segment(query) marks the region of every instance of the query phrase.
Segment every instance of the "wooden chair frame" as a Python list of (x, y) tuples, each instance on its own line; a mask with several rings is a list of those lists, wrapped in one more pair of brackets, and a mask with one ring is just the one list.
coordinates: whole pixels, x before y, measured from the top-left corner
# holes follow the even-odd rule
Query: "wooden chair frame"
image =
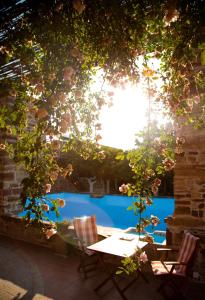
[[(164, 261), (162, 258), (161, 260), (157, 262), (153, 262), (152, 267), (153, 270), (155, 275), (164, 278), (164, 279), (160, 285), (157, 290), (159, 292), (161, 291), (167, 286), (171, 287), (175, 294), (180, 296), (180, 299), (186, 299), (182, 291), (181, 290), (182, 286), (178, 283), (180, 279), (184, 284), (191, 275), (192, 277), (194, 262), (199, 251), (199, 238), (196, 237), (192, 234), (185, 232), (184, 237), (182, 241), (182, 246), (184, 241), (186, 234), (190, 234), (193, 238), (195, 238), (195, 246), (191, 255), (187, 262), (183, 261)], [(154, 268), (155, 263), (161, 263), (166, 271), (166, 273), (156, 274)], [(180, 266), (185, 266), (185, 272), (181, 274), (176, 272), (176, 268)], [(159, 251), (166, 251), (166, 253), (173, 249), (167, 248), (160, 248)]]

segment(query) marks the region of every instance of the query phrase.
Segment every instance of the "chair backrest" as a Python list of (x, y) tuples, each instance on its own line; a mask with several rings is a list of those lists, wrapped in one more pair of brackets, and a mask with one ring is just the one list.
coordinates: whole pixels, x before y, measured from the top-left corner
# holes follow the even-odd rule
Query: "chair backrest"
[(81, 242), (81, 246), (82, 246), (82, 242), (85, 247), (95, 243), (98, 241), (97, 227), (96, 224), (96, 216), (87, 216), (89, 217), (75, 218), (74, 217), (73, 223), (75, 232), (77, 237)]
[(179, 252), (177, 260), (179, 262), (183, 262), (187, 264), (185, 265), (181, 265), (176, 268), (176, 272), (181, 274), (188, 275), (189, 275), (190, 271), (190, 267), (191, 269), (193, 266), (194, 260), (198, 251), (199, 245), (199, 238), (187, 231), (185, 231), (184, 234)]

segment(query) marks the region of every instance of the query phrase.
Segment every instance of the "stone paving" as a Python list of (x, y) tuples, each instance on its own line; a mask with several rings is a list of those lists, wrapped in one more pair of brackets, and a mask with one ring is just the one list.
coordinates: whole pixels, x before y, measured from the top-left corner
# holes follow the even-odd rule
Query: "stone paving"
[[(74, 253), (70, 253), (69, 257), (63, 257), (55, 254), (50, 250), (34, 245), (0, 236), (0, 300), (51, 300), (88, 300), (122, 300), (110, 281), (97, 295), (92, 289), (105, 277), (102, 272), (97, 271), (85, 280), (81, 276), (77, 271), (77, 267), (79, 260), (78, 256)], [(162, 300), (163, 297), (155, 291), (159, 283), (154, 277), (147, 285), (140, 277), (133, 286), (126, 291), (126, 295), (127, 299), (152, 300)], [(203, 293), (204, 289), (204, 285), (192, 286), (188, 292), (188, 300), (205, 300)]]

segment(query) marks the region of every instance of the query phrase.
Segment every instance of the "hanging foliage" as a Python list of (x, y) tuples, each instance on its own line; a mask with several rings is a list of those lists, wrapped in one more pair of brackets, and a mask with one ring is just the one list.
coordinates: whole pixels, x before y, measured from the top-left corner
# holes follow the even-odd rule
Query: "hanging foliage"
[[(5, 137), (1, 142), (1, 150), (8, 152), (15, 162), (23, 166), (29, 176), (23, 181), (22, 202), (28, 213), (26, 218), (30, 219), (30, 210), (37, 221), (43, 219), (44, 206), (39, 206), (36, 200), (45, 196), (47, 183), (52, 185), (59, 174), (70, 173), (72, 169), (69, 165), (64, 170), (57, 165), (56, 157), (61, 150), (78, 150), (85, 159), (93, 156), (93, 151), (102, 159), (102, 154), (98, 143), (100, 136), (96, 129), (99, 110), (105, 104), (111, 101), (112, 93), (104, 91), (105, 82), (114, 86), (123, 85), (130, 81), (136, 83), (142, 75), (153, 81), (160, 77), (163, 86), (157, 90), (153, 83), (152, 93), (155, 100), (163, 103), (169, 112), (177, 118), (182, 116), (186, 122), (192, 123), (197, 127), (204, 125), (205, 98), (204, 93), (204, 37), (203, 33), (205, 20), (204, 1), (179, 1), (95, 0), (62, 0), (38, 1), (32, 0), (18, 1), (1, 1), (0, 62), (0, 94), (2, 105), (0, 111), (0, 127)], [(135, 153), (130, 153), (129, 157), (137, 178), (140, 172), (145, 176), (144, 182), (151, 183), (152, 192), (158, 188), (158, 182), (152, 182), (153, 154), (154, 148), (142, 146), (144, 158), (134, 157)], [(141, 184), (131, 188), (144, 197), (149, 194), (150, 186)], [(160, 68), (155, 72), (149, 64), (151, 58), (160, 59)], [(168, 169), (173, 166), (172, 158), (164, 158), (164, 165)], [(142, 169), (136, 165), (140, 159), (145, 159), (146, 168)], [(6, 137), (11, 135), (16, 139), (15, 143), (6, 142)], [(138, 61), (144, 56), (143, 72), (139, 67)], [(62, 136), (66, 133), (70, 142), (62, 142)], [(96, 81), (99, 88), (91, 89), (91, 85)], [(53, 202), (53, 210), (57, 211), (58, 203)], [(154, 170), (157, 174), (163, 171), (159, 168)]]

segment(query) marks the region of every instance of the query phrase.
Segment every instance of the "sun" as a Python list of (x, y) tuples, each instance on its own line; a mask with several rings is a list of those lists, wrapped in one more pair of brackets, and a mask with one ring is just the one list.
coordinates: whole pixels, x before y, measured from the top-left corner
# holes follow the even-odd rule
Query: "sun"
[[(126, 88), (123, 89), (119, 88), (114, 89), (113, 104), (111, 107), (104, 107), (101, 111), (99, 119), (102, 125), (102, 129), (101, 134), (102, 138), (100, 144), (113, 147), (118, 148), (125, 150), (129, 150), (134, 148), (135, 144), (135, 134), (141, 130), (148, 125), (148, 114), (149, 102), (147, 94), (144, 87), (142, 83), (140, 83), (134, 86), (131, 83), (126, 85)], [(165, 117), (162, 112), (158, 112), (156, 117), (151, 114), (151, 119), (157, 120), (159, 124), (165, 123), (167, 121)], [(151, 98), (151, 103), (152, 109), (154, 105), (155, 105)]]

